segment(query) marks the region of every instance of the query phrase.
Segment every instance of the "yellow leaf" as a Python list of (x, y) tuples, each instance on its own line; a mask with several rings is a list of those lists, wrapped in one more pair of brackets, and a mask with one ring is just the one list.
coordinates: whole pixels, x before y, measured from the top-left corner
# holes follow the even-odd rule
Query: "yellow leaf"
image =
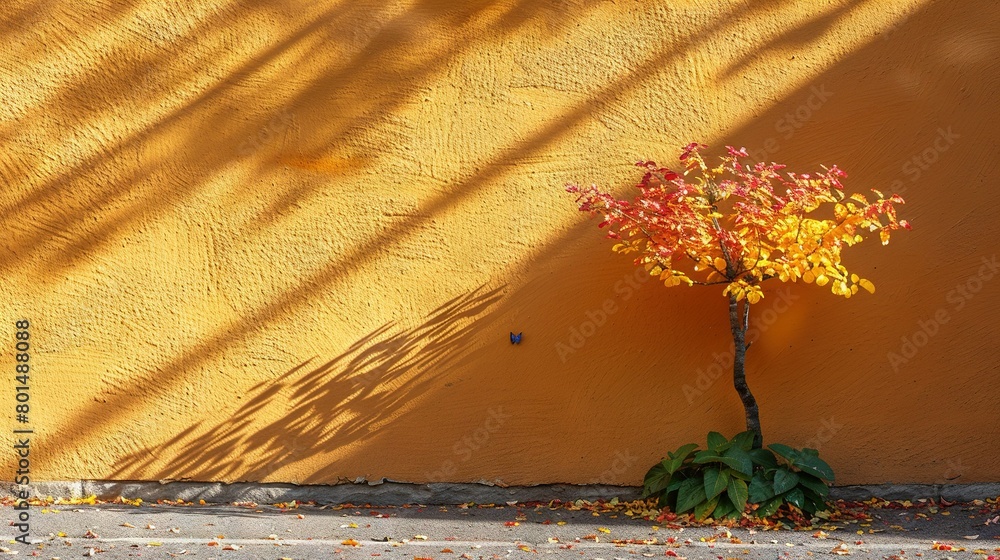
[(847, 214), (847, 209), (841, 204), (837, 203), (834, 208), (835, 217), (838, 221), (843, 219)]
[(873, 295), (875, 292), (875, 288), (874, 284), (870, 281), (866, 279), (861, 279), (857, 282), (861, 287)]
[(353, 539), (347, 539), (341, 542), (341, 544), (345, 546), (352, 546), (356, 547), (361, 545), (359, 542)]
[(819, 286), (825, 286), (828, 282), (829, 284), (829, 277), (825, 275), (820, 275), (815, 278), (815, 283)]
[(611, 530), (607, 528), (601, 527), (597, 529), (603, 533), (610, 534), (611, 532)]
[(881, 230), (880, 231), (880, 238), (883, 245), (887, 245), (888, 244), (890, 235), (888, 230), (884, 229), (883, 229)]
[(807, 283), (811, 283), (815, 280), (815, 276), (812, 270), (806, 270), (802, 275), (802, 279)]

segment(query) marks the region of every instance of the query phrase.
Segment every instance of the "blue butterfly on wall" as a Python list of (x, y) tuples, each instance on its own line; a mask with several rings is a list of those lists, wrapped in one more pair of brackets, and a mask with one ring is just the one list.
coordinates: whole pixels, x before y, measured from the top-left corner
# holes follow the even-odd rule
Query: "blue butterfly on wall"
[(523, 332), (521, 332), (516, 334), (512, 332), (510, 332), (510, 340), (511, 344), (518, 344), (520, 343), (522, 338)]

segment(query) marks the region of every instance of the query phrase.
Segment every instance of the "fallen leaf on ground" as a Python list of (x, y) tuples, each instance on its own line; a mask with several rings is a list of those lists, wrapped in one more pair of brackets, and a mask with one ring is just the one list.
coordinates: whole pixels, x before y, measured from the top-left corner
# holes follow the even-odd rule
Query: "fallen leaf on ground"
[(833, 548), (831, 552), (832, 554), (841, 555), (850, 555), (851, 553), (846, 544), (842, 543), (841, 544)]

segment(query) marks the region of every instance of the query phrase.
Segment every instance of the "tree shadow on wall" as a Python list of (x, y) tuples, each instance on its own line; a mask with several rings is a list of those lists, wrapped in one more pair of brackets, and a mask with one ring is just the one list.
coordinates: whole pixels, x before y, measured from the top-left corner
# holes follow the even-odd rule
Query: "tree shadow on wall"
[[(201, 421), (161, 445), (128, 455), (115, 465), (114, 478), (152, 477), (157, 479), (192, 478), (206, 480), (225, 480), (238, 473), (241, 479), (260, 481), (281, 468), (314, 455), (359, 442), (372, 435), (382, 424), (405, 413), (411, 404), (439, 384), (439, 376), (471, 350), (480, 323), (494, 314), (504, 294), (505, 285), (491, 290), (483, 286), (450, 300), (428, 314), (422, 324), (405, 330), (390, 322), (369, 333), (337, 357), (316, 366), (314, 358), (296, 366), (277, 379), (261, 383), (249, 390), (249, 399), (229, 419), (203, 433)], [(276, 415), (278, 419), (260, 428), (257, 416), (284, 399), (287, 411)], [(168, 466), (156, 466), (160, 457), (171, 457)]]
[[(10, 197), (0, 197), (0, 225), (10, 231), (4, 242), (0, 269), (30, 276), (37, 285), (62, 280), (75, 269), (91, 265), (96, 257), (117, 257), (117, 240), (126, 247), (136, 229), (186, 207), (233, 200), (223, 227), (212, 241), (219, 250), (253, 241), (300, 201), (335, 188), (343, 172), (318, 173), (303, 186), (293, 181), (275, 188), (243, 191), (236, 180), (222, 192), (213, 186), (214, 177), (242, 160), (251, 159), (255, 176), (285, 165), (288, 157), (300, 163), (322, 155), (327, 147), (351, 140), (357, 131), (391, 123), (400, 108), (465, 51), (510, 34), (540, 18), (567, 25), (601, 0), (537, 2), (522, 0), (512, 5), (490, 0), (462, 3), (423, 0), (401, 14), (372, 19), (371, 6), (340, 2), (306, 19), (298, 13), (288, 15), (287, 33), (257, 47), (232, 50), (228, 42), (266, 3), (241, 3), (236, 13), (221, 10), (200, 20), (165, 49), (153, 49), (140, 33), (123, 39), (125, 49), (140, 54), (116, 67), (87, 68), (51, 90), (46, 102), (25, 108), (25, 117), (12, 123), (30, 137), (49, 138), (43, 127), (60, 118), (59, 134), (36, 150), (20, 153), (15, 142), (0, 142), (0, 178), (19, 187)], [(464, 193), (435, 195), (418, 214), (393, 221), (381, 237), (393, 242), (365, 242), (331, 257), (329, 265), (229, 323), (222, 324), (192, 352), (180, 353), (163, 366), (130, 380), (130, 388), (113, 393), (102, 411), (88, 410), (72, 421), (82, 426), (81, 439), (91, 438), (126, 415), (119, 405), (139, 395), (161, 398), (190, 372), (226, 348), (348, 278), (382, 249), (412, 235), (436, 216), (486, 186), (485, 181)], [(100, 147), (39, 173), (47, 153), (60, 153), (66, 136), (125, 108), (135, 113), (129, 120), (138, 126), (102, 140)], [(243, 141), (257, 138), (285, 108), (297, 121), (321, 123), (309, 138), (290, 148), (275, 140), (253, 145), (253, 155), (241, 154)], [(339, 29), (352, 29), (355, 21), (372, 22), (366, 44), (348, 50), (344, 57), (317, 57)], [(440, 50), (421, 35), (432, 24), (462, 35)], [(301, 48), (304, 52), (294, 75), (272, 75), (273, 69)], [(364, 145), (368, 164), (382, 156), (381, 145)], [(109, 12), (107, 26), (134, 24)], [(215, 77), (197, 88), (189, 82), (199, 75)], [(174, 104), (178, 91), (194, 91)], [(38, 62), (40, 53), (23, 57)], [(0, 123), (0, 139), (5, 137), (4, 123)]]

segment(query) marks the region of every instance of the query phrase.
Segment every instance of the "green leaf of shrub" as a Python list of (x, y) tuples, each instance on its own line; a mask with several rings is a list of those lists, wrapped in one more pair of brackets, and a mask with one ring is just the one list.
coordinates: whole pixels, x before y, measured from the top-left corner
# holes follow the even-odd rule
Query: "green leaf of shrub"
[(708, 433), (707, 440), (707, 449), (714, 451), (721, 451), (722, 447), (726, 445), (729, 441), (721, 434), (713, 431)]
[(822, 479), (830, 481), (834, 481), (834, 474), (832, 468), (820, 458), (809, 455), (800, 455), (795, 465), (799, 470), (816, 476)]
[(805, 498), (801, 489), (796, 488), (786, 493), (783, 497), (787, 502), (792, 504), (799, 508), (799, 509), (803, 509), (805, 505)]
[(780, 468), (774, 473), (773, 486), (773, 490), (776, 495), (782, 494), (796, 487), (799, 482), (799, 476), (795, 473), (784, 468)]
[(676, 508), (676, 513), (682, 513), (691, 509), (700, 503), (706, 501), (706, 497), (703, 482), (703, 477), (699, 476), (695, 476), (684, 481), (679, 487)]
[(700, 521), (704, 520), (711, 515), (716, 508), (721, 498), (717, 495), (716, 497), (706, 501), (701, 502), (695, 506), (694, 511), (695, 518)]
[(756, 504), (760, 504), (774, 497), (775, 493), (771, 482), (764, 473), (759, 472), (754, 475), (748, 488), (749, 501)]
[(720, 462), (721, 455), (717, 451), (711, 450), (702, 450), (695, 454), (693, 461), (693, 463), (698, 464), (703, 464), (711, 462)]
[(752, 475), (748, 475), (735, 469), (729, 468), (726, 470), (731, 477), (735, 477), (743, 480), (747, 482), (751, 480)]
[(783, 502), (782, 497), (774, 497), (761, 504), (759, 508), (755, 512), (756, 516), (763, 518), (773, 516)]
[(729, 479), (727, 486), (727, 493), (729, 500), (734, 506), (741, 514), (745, 508), (749, 495), (748, 486), (746, 482), (740, 479), (734, 477)]
[(685, 461), (697, 448), (697, 444), (691, 443), (682, 446), (672, 453), (668, 453), (669, 461), (665, 460), (664, 463), (668, 470), (673, 473), (680, 469)]
[(724, 497), (721, 497), (719, 502), (712, 515), (716, 519), (721, 519), (730, 515), (736, 511), (732, 503)]
[(727, 465), (740, 472), (748, 476), (752, 475), (753, 471), (753, 462), (749, 454), (742, 447), (732, 446), (723, 453), (723, 457), (731, 461), (724, 461)]
[(714, 498), (726, 490), (729, 479), (729, 474), (718, 468), (707, 468), (704, 472), (704, 487), (707, 500)]
[(667, 460), (665, 459), (663, 462), (655, 464), (646, 474), (644, 478), (642, 498), (645, 498), (656, 495), (661, 491), (669, 484), (672, 474), (664, 464)]
[(794, 465), (796, 464), (797, 452), (792, 448), (786, 445), (780, 444), (772, 444), (768, 446), (772, 451), (786, 460), (789, 464)]
[(819, 497), (824, 498), (829, 495), (829, 487), (819, 478), (805, 472), (802, 472), (798, 474), (800, 478), (799, 485), (809, 489), (816, 493)]
[(828, 509), (826, 502), (821, 498), (819, 498), (809, 492), (804, 492), (806, 499), (806, 507), (802, 509), (811, 515), (819, 511), (823, 511)]
[(746, 451), (750, 451), (752, 448), (754, 436), (752, 432), (748, 431), (744, 431), (734, 436), (731, 442), (734, 447), (738, 447)]
[(777, 461), (773, 452), (767, 449), (753, 449), (747, 453), (751, 458), (754, 464), (765, 468), (766, 469), (777, 468)]

